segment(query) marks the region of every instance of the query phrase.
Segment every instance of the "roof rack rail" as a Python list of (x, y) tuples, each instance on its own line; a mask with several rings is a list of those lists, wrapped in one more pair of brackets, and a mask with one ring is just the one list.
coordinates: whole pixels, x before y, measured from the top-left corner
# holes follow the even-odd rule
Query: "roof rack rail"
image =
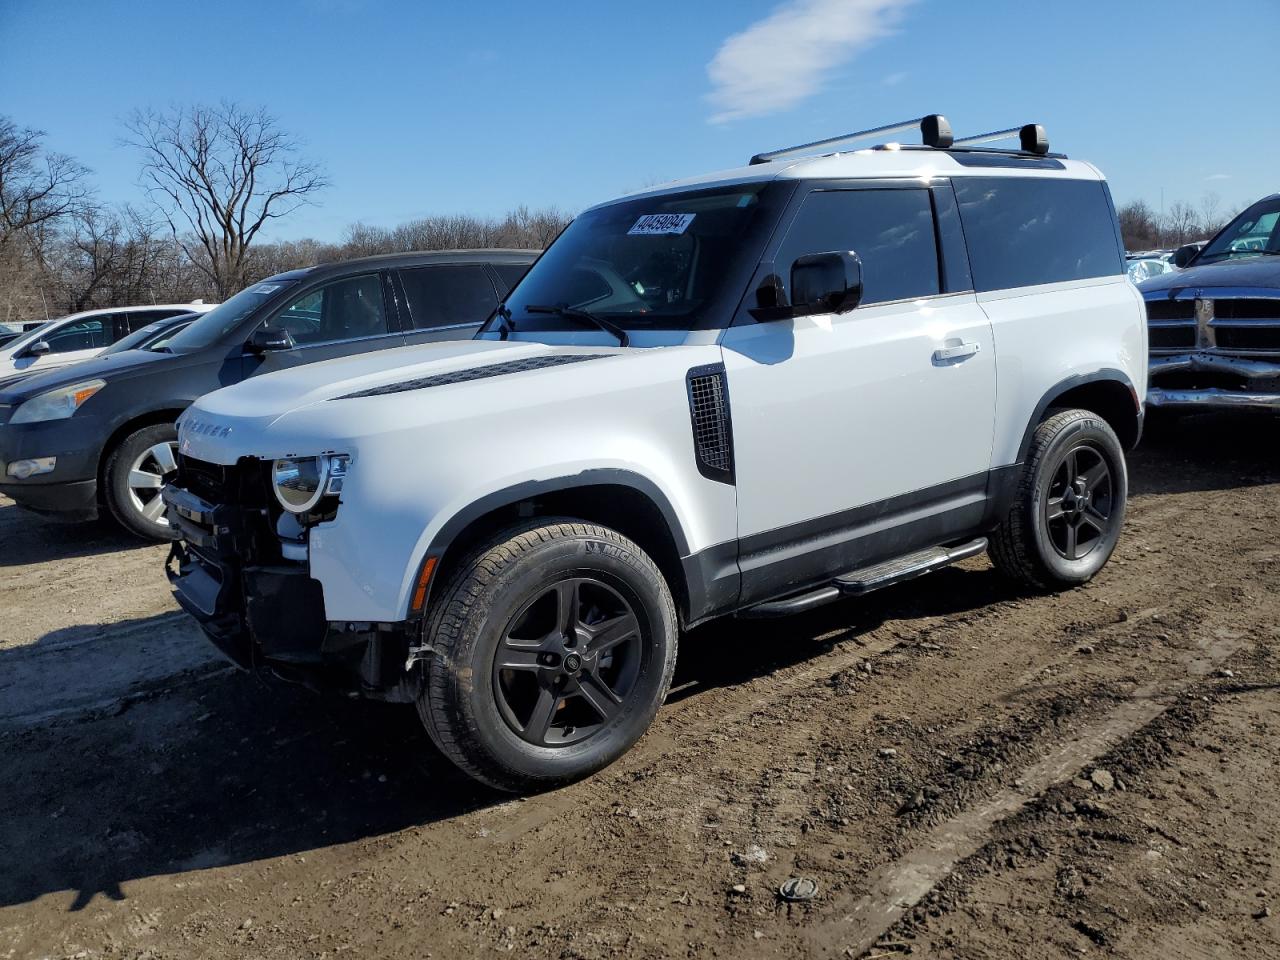
[(816, 149), (876, 135), (896, 132), (918, 127), (921, 133), (922, 143), (926, 146), (945, 149), (952, 145), (953, 137), (950, 125), (944, 116), (936, 113), (925, 116), (804, 144), (758, 154), (751, 158), (750, 165), (757, 165), (795, 156), (814, 155)]
[(1031, 123), (1018, 127), (953, 140), (955, 146), (970, 146), (1018, 137), (1022, 152), (1043, 156), (1049, 153), (1049, 142), (1043, 125)]

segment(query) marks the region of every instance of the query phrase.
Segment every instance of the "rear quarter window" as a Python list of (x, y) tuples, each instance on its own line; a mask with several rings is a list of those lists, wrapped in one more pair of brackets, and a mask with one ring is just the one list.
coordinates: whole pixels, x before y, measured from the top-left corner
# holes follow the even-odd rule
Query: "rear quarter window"
[(957, 178), (953, 180), (970, 257), (975, 290), (988, 291), (1123, 274), (1124, 266), (1111, 205), (1103, 182), (1046, 178), (991, 177)]

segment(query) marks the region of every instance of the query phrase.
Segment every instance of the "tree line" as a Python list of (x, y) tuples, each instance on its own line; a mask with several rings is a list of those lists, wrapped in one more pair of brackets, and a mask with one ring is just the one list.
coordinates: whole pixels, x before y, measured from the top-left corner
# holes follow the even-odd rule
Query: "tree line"
[(559, 209), (532, 210), (522, 206), (498, 218), (463, 215), (430, 216), (387, 228), (355, 222), (336, 243), (310, 239), (263, 241), (261, 230), (312, 202), (330, 185), (321, 166), (301, 155), (298, 145), (268, 112), (224, 103), (133, 112), (124, 122), (123, 143), (137, 152), (145, 202), (119, 205), (102, 201), (93, 185), (91, 171), (71, 157), (47, 149), (44, 132), (21, 126), (0, 114), (0, 322), (43, 319), (87, 309), (130, 304), (222, 300), (262, 277), (312, 264), (380, 253), (476, 247), (544, 248), (571, 219)]
[[(122, 142), (136, 151), (146, 201), (136, 205), (103, 203), (93, 186), (90, 171), (73, 158), (47, 149), (44, 134), (0, 115), (0, 322), (39, 319), (92, 308), (130, 304), (224, 299), (261, 277), (321, 262), (399, 251), (487, 247), (544, 248), (571, 219), (563, 210), (518, 208), (499, 218), (458, 215), (430, 216), (387, 228), (355, 222), (336, 243), (316, 240), (262, 241), (261, 230), (314, 201), (330, 184), (322, 166), (302, 155), (298, 144), (267, 111), (225, 102), (213, 107), (200, 105), (136, 111), (124, 120)], [(1126, 250), (1169, 248), (1211, 236), (1231, 218), (1217, 194), (1207, 193), (1198, 206), (1179, 202), (1158, 213), (1140, 199), (1118, 209)]]
[(1126, 251), (1174, 249), (1186, 243), (1210, 239), (1240, 210), (1223, 208), (1219, 195), (1211, 192), (1205, 194), (1198, 207), (1178, 201), (1162, 212), (1154, 210), (1143, 200), (1135, 200), (1119, 208), (1117, 212)]

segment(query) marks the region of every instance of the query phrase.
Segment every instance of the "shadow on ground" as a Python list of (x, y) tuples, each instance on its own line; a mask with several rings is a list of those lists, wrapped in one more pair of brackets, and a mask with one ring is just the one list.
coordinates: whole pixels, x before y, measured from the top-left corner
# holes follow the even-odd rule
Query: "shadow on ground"
[(21, 508), (6, 498), (0, 497), (0, 568), (43, 563), (56, 560), (113, 553), (150, 546), (149, 542), (127, 533), (107, 518), (85, 522), (66, 523), (50, 519)]

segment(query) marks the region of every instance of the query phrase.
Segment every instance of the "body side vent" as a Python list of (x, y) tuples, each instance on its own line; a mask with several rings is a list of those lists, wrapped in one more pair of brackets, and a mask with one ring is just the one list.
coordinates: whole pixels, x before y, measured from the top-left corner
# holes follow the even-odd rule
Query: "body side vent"
[(695, 452), (699, 472), (708, 479), (731, 484), (735, 482), (731, 420), (726, 371), (722, 363), (691, 368), (686, 377)]

